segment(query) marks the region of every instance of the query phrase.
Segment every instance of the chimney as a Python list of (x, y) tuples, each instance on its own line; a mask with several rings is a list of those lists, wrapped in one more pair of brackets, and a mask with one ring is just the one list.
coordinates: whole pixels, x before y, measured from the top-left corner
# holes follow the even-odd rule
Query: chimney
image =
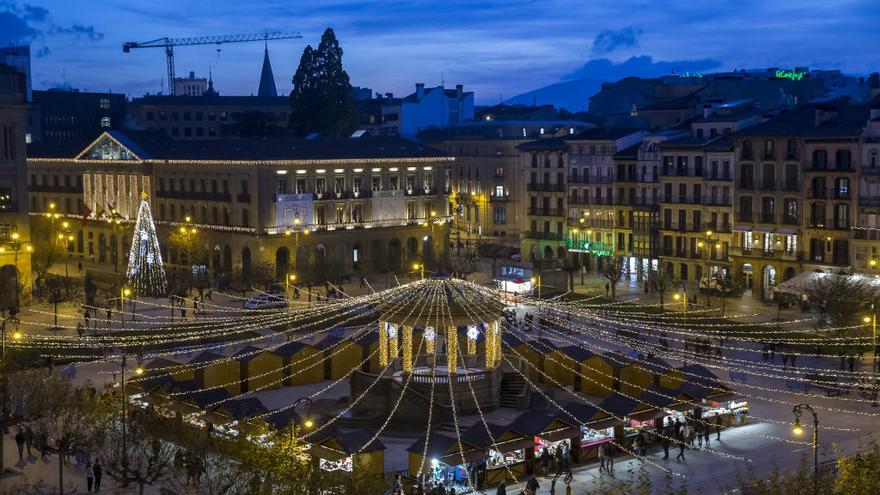
[(461, 100), (463, 96), (463, 86), (462, 84), (458, 84), (455, 88), (456, 88), (456, 99)]
[(416, 83), (416, 96), (417, 100), (421, 100), (424, 95), (424, 83)]

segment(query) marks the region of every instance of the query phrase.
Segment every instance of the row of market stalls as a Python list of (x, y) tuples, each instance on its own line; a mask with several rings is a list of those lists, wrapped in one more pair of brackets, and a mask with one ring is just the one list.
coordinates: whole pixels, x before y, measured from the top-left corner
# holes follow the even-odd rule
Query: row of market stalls
[(510, 334), (505, 334), (502, 338), (505, 345), (528, 362), (533, 380), (571, 388), (592, 396), (607, 397), (617, 392), (629, 395), (638, 394), (652, 386), (658, 386), (674, 390), (687, 380), (687, 372), (681, 369), (676, 369), (662, 359), (655, 357), (637, 359), (618, 352), (606, 352), (598, 355), (579, 345), (558, 346), (548, 339), (525, 341)]
[(676, 419), (709, 418), (714, 423), (716, 414), (721, 418), (722, 424), (728, 427), (744, 423), (748, 412), (748, 403), (735, 400), (734, 394), (707, 369), (698, 365), (692, 365), (680, 370), (691, 375), (688, 380), (670, 388), (660, 385), (649, 385), (634, 396), (615, 391), (596, 404), (574, 401), (561, 404), (561, 408), (551, 407), (545, 412), (526, 411), (507, 424), (478, 421), (461, 432), (459, 440), (450, 434), (433, 431), (417, 440), (408, 449), (408, 476), (414, 479), (420, 474), (430, 482), (466, 488), (468, 476), (482, 489), (504, 481), (522, 480), (535, 472), (543, 448), (553, 454), (561, 447), (570, 463), (585, 463), (597, 459), (599, 445), (616, 440), (618, 444), (631, 445), (636, 435), (643, 430), (653, 431)]

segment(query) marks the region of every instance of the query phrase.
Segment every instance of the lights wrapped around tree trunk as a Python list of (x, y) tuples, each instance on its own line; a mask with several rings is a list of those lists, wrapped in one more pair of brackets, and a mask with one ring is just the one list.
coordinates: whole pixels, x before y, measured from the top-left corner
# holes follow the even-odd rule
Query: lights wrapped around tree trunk
[(389, 323), (387, 327), (388, 338), (388, 342), (389, 362), (397, 358), (399, 354), (397, 325)]
[(379, 324), (379, 363), (380, 367), (386, 367), (388, 363), (388, 329), (389, 325), (388, 322), (380, 321)]
[(412, 326), (404, 325), (403, 328), (402, 338), (403, 356), (403, 371), (409, 373), (412, 371), (413, 363), (413, 344), (412, 333), (413, 329)]
[(167, 283), (157, 235), (146, 193), (143, 193), (134, 228), (126, 276), (129, 284), (137, 295), (160, 297), (167, 295)]
[(447, 328), (447, 348), (446, 352), (447, 356), (447, 365), (449, 374), (455, 374), (457, 370), (457, 329), (454, 325)]

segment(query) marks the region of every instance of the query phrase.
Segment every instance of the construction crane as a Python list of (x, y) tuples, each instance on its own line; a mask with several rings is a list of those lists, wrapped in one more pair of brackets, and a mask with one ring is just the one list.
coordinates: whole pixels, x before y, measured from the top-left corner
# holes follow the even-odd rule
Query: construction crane
[(141, 48), (165, 48), (167, 63), (169, 95), (175, 95), (174, 84), (175, 73), (174, 62), (174, 46), (208, 45), (220, 45), (224, 43), (233, 43), (257, 41), (262, 41), (303, 38), (299, 33), (271, 32), (254, 34), (226, 35), (180, 38), (171, 38), (165, 37), (145, 42), (125, 42), (122, 47), (123, 53), (129, 53), (132, 49)]

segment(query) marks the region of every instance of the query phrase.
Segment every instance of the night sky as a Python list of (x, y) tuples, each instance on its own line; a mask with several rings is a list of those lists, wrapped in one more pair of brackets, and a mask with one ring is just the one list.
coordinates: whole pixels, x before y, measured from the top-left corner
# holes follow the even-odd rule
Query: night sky
[[(880, 70), (876, 49), (880, 44), (880, 2), (876, 0), (740, 0), (736, 1), (540, 0), (409, 2), (356, 0), (140, 1), (58, 0), (25, 3), (0, 0), (0, 44), (32, 42), (34, 87), (41, 90), (64, 82), (83, 90), (110, 90), (136, 95), (160, 90), (166, 62), (161, 48), (121, 53), (122, 41), (145, 41), (165, 36), (176, 37), (273, 31), (299, 31), (304, 39), (271, 42), (269, 48), (279, 92), (290, 92), (292, 75), (305, 44), (317, 45), (321, 33), (328, 25), (335, 30), (345, 52), (344, 62), (353, 84), (400, 95), (410, 93), (416, 81), (436, 86), (444, 78), (448, 87), (459, 83), (476, 92), (477, 103), (493, 103), (529, 90), (582, 75), (590, 60), (607, 59), (613, 63), (589, 64), (587, 68), (610, 67), (609, 77), (619, 75), (614, 66), (636, 56), (644, 56), (624, 70), (649, 75), (671, 66), (683, 71), (693, 66), (702, 70), (804, 65), (862, 73)], [(224, 45), (219, 55), (213, 46), (183, 47), (176, 51), (177, 74), (206, 74), (212, 66), (216, 88), (225, 95), (256, 93), (264, 44), (258, 43)]]

